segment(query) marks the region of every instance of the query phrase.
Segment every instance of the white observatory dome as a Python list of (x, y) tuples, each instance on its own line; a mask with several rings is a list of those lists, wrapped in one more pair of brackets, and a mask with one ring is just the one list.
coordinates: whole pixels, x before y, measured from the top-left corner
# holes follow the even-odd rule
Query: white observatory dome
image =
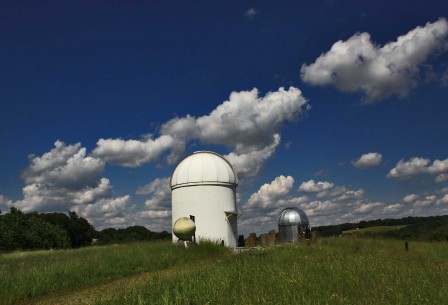
[(201, 185), (211, 184), (236, 185), (238, 184), (238, 178), (231, 164), (222, 156), (213, 152), (205, 151), (198, 151), (187, 157), (180, 162), (174, 171), (171, 178), (171, 189), (179, 188), (184, 186)]
[[(222, 156), (213, 152), (205, 151), (198, 151), (188, 156), (179, 163), (173, 172), (170, 183), (172, 192), (172, 225), (174, 230), (175, 223), (178, 219), (184, 217), (189, 218), (195, 223), (196, 229), (194, 237), (199, 243), (202, 240), (212, 240), (226, 245), (232, 247), (236, 247), (238, 234), (237, 223), (236, 191), (238, 180), (236, 173), (231, 164)], [(177, 242), (178, 237), (173, 234), (173, 242)]]

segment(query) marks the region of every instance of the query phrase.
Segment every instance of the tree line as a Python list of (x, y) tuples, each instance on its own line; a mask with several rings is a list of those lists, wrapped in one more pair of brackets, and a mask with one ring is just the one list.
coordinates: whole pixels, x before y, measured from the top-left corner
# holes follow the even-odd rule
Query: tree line
[(317, 231), (319, 236), (337, 236), (341, 235), (343, 231), (381, 226), (391, 226), (404, 225), (404, 227), (399, 229), (385, 232), (372, 232), (364, 236), (391, 238), (430, 240), (448, 240), (448, 215), (444, 215), (442, 216), (416, 217), (407, 217), (399, 219), (381, 219), (366, 221), (361, 221), (358, 223), (346, 223), (335, 225), (321, 226), (313, 228), (314, 231)]
[(36, 213), (38, 212), (24, 213), (15, 207), (11, 207), (9, 213), (3, 214), (0, 210), (0, 251), (26, 250), (41, 249), (53, 249), (76, 248), (91, 245), (93, 243), (100, 244), (121, 243), (137, 241), (144, 241), (160, 239), (171, 238), (171, 234), (165, 231), (160, 233), (151, 231), (142, 226), (134, 226), (123, 229), (118, 229), (110, 228), (98, 231), (85, 219), (77, 215), (75, 212), (71, 211), (67, 214), (63, 213)]

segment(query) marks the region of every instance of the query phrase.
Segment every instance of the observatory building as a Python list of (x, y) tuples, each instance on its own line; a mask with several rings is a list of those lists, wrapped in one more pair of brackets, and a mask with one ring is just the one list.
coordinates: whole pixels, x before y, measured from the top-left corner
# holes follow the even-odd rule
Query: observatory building
[[(216, 153), (207, 151), (198, 151), (188, 156), (179, 163), (175, 169), (172, 175), (170, 184), (172, 192), (172, 227), (179, 218), (184, 217), (190, 218), (195, 222), (196, 228), (195, 237), (198, 242), (202, 239), (213, 240), (224, 244), (231, 247), (236, 247), (238, 235), (237, 226), (236, 191), (238, 180), (236, 173), (231, 164), (222, 156)], [(173, 234), (173, 242), (177, 242), (178, 238)]]
[(304, 211), (298, 208), (285, 208), (280, 214), (278, 221), (279, 238), (281, 242), (286, 243), (290, 243), (297, 242), (300, 237), (310, 238), (310, 232), (311, 234), (308, 218)]

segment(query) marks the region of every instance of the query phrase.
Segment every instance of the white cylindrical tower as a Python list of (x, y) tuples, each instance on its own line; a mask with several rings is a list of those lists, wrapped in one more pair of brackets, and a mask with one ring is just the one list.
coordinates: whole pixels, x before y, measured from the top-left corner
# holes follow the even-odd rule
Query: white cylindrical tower
[[(172, 202), (172, 226), (180, 217), (189, 217), (193, 216), (196, 226), (196, 239), (199, 243), (201, 239), (213, 240), (220, 243), (223, 241), (225, 245), (236, 248), (238, 235), (237, 226), (236, 189), (238, 183), (238, 179), (232, 165), (222, 156), (216, 153), (207, 151), (198, 151), (183, 159), (176, 167), (171, 178)], [(177, 237), (173, 234), (173, 242), (178, 241)]]

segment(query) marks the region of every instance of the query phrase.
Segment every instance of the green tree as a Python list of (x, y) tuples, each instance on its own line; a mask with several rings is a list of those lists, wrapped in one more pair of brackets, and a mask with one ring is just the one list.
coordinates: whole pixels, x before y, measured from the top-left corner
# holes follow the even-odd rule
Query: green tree
[(14, 207), (11, 206), (10, 213), (0, 215), (0, 250), (15, 250), (38, 249), (61, 248), (66, 248), (70, 246), (70, 241), (66, 231), (42, 220), (37, 213), (33, 213), (25, 214)]
[(90, 245), (95, 234), (95, 230), (93, 226), (85, 219), (77, 215), (75, 211), (69, 211), (69, 218), (68, 233), (70, 237), (71, 241), (71, 245), (75, 248), (83, 246)]
[(75, 211), (71, 211), (67, 215), (63, 213), (42, 213), (38, 216), (47, 222), (57, 226), (62, 229), (66, 231), (70, 239), (71, 247), (76, 248), (88, 245), (90, 245), (95, 234), (96, 233), (93, 227), (87, 220), (83, 218), (78, 216)]

